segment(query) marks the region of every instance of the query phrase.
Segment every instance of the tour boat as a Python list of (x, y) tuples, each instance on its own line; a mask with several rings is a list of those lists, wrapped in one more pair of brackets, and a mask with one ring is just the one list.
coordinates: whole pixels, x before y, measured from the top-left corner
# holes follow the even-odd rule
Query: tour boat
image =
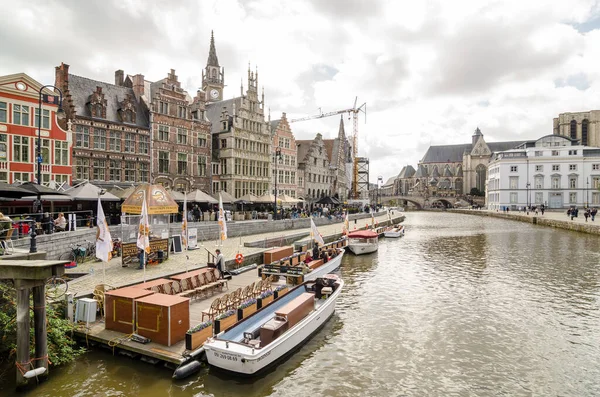
[(378, 234), (371, 230), (358, 230), (360, 231), (355, 231), (348, 234), (348, 248), (356, 255), (366, 254), (371, 253), (377, 251), (378, 247)]
[(241, 375), (254, 376), (294, 352), (325, 324), (334, 312), (336, 301), (342, 290), (344, 283), (337, 275), (328, 274), (313, 280), (304, 282), (287, 293), (225, 331), (208, 340), (204, 345), (207, 362), (213, 367)]
[(405, 233), (405, 229), (403, 225), (399, 225), (399, 226), (391, 228), (390, 230), (384, 232), (384, 237), (389, 238), (396, 238), (403, 237)]
[(315, 268), (310, 272), (304, 275), (304, 281), (314, 280), (327, 274), (333, 272), (340, 267), (343, 256), (345, 252), (343, 249), (335, 248), (337, 255), (332, 257), (326, 262), (319, 266)]

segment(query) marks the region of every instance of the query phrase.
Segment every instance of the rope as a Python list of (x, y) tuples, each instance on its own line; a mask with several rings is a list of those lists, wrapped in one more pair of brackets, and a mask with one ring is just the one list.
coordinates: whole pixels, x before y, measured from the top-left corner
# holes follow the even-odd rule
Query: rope
[(122, 337), (116, 337), (108, 341), (108, 346), (112, 348), (113, 355), (114, 357), (115, 352), (114, 350), (116, 346), (131, 339), (134, 333), (132, 333)]
[(15, 364), (22, 376), (27, 372), (27, 368), (26, 366), (32, 367), (32, 362), (40, 360), (44, 360), (48, 361), (49, 364), (51, 364), (50, 359), (49, 361), (48, 355), (47, 355), (37, 358), (33, 358), (26, 362), (22, 362), (20, 363), (16, 361)]

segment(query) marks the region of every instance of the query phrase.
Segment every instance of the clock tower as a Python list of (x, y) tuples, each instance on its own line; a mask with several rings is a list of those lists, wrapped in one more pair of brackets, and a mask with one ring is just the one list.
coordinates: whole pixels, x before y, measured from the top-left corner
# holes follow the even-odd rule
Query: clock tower
[(211, 36), (209, 54), (207, 64), (205, 69), (202, 73), (202, 88), (206, 94), (208, 102), (217, 102), (223, 100), (224, 76), (224, 68), (220, 67), (216, 53), (214, 41), (214, 35), (211, 30)]

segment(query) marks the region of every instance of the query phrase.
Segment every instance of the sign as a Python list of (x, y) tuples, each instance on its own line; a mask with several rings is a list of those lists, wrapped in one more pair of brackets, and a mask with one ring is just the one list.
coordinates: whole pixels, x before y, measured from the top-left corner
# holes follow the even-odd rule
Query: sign
[(174, 235), (172, 236), (171, 245), (171, 251), (175, 253), (180, 253), (183, 251), (181, 235)]
[(196, 249), (197, 247), (197, 228), (189, 228), (188, 231), (188, 249)]
[[(163, 257), (165, 261), (168, 257), (169, 249), (168, 243), (168, 239), (150, 239), (150, 253), (148, 257), (148, 264), (156, 264), (158, 261), (158, 251), (163, 251)], [(122, 265), (139, 264), (138, 249), (136, 241), (131, 243), (122, 243)]]

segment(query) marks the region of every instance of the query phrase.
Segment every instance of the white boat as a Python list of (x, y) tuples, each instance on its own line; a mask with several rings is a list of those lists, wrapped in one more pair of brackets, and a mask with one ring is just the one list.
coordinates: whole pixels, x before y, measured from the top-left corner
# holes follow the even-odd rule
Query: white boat
[(325, 275), (333, 272), (340, 267), (341, 262), (345, 251), (342, 249), (336, 249), (337, 255), (328, 260), (329, 261), (316, 268), (310, 272), (304, 275), (304, 281), (314, 280)]
[(378, 250), (378, 235), (376, 232), (369, 230), (361, 230), (359, 231), (351, 232), (348, 236), (348, 248), (356, 255), (366, 254), (374, 252)]
[(396, 227), (384, 232), (384, 237), (389, 238), (396, 238), (403, 237), (405, 233), (405, 229), (404, 226), (400, 225), (401, 226)]
[(323, 277), (305, 282), (227, 330), (208, 340), (204, 345), (207, 361), (211, 366), (238, 374), (250, 376), (256, 375), (295, 351), (323, 326), (334, 313), (336, 301), (342, 290), (344, 283), (338, 276), (328, 274)]

